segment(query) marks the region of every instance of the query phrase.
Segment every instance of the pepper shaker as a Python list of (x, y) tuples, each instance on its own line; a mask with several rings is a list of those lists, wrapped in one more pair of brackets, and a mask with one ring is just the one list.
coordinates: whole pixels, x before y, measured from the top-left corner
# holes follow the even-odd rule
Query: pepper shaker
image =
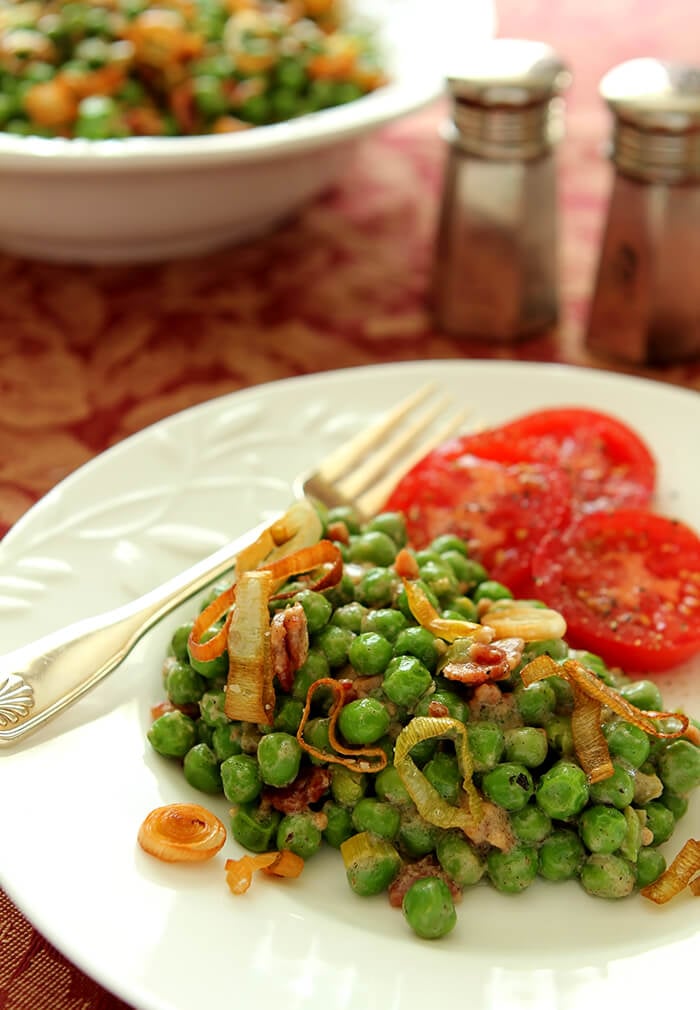
[(554, 148), (563, 131), (563, 92), (570, 80), (570, 72), (551, 47), (541, 42), (499, 38), (482, 48), (460, 75), (447, 78), (454, 116), (445, 131), (449, 149), (436, 242), (433, 283), (433, 306), (437, 325), (448, 333), (499, 342), (512, 341), (545, 329), (556, 321), (558, 313), (557, 275), (557, 205)]
[(610, 153), (615, 172), (585, 340), (590, 349), (633, 364), (663, 365), (700, 355), (700, 68), (642, 57), (622, 63), (604, 75), (599, 89), (613, 116), (613, 133)]

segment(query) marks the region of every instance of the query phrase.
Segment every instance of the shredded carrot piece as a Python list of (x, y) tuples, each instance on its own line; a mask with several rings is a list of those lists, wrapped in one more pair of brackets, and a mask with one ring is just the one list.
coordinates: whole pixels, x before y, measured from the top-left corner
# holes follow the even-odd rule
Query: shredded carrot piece
[[(303, 713), (297, 732), (296, 738), (303, 750), (311, 756), (324, 761), (340, 764), (351, 770), (361, 772), (378, 772), (387, 765), (387, 755), (380, 747), (362, 747), (350, 749), (337, 739), (336, 728), (337, 720), (346, 698), (346, 693), (341, 683), (331, 678), (321, 678), (311, 684), (308, 690)], [(313, 696), (319, 687), (328, 687), (334, 695), (334, 700), (328, 714), (329, 720), (329, 741), (335, 753), (322, 751), (308, 743), (304, 738), (304, 730), (309, 718)]]
[(686, 842), (672, 862), (662, 874), (652, 883), (641, 889), (640, 894), (658, 904), (663, 904), (683, 891), (688, 885), (694, 896), (700, 896), (700, 876), (692, 880), (700, 871), (700, 841), (692, 838)]

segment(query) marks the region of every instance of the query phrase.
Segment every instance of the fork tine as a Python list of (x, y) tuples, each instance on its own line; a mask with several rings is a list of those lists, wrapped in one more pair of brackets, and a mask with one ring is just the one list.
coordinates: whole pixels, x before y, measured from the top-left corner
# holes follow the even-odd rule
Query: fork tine
[(348, 470), (356, 460), (363, 458), (367, 452), (379, 444), (384, 435), (394, 427), (417, 406), (426, 400), (436, 389), (435, 383), (428, 383), (379, 418), (377, 422), (369, 427), (360, 431), (357, 435), (342, 445), (325, 459), (317, 471), (319, 478), (325, 482), (334, 482)]
[(347, 499), (356, 499), (377, 478), (387, 470), (400, 453), (407, 449), (421, 433), (426, 431), (430, 426), (449, 405), (450, 400), (446, 397), (429, 407), (408, 424), (404, 425), (390, 440), (383, 444), (358, 467), (345, 478), (338, 482), (338, 491)]
[(468, 415), (467, 409), (461, 409), (451, 419), (433, 432), (405, 457), (383, 478), (362, 494), (354, 501), (359, 511), (366, 516), (371, 516), (380, 511), (393, 489), (401, 478), (430, 451), (458, 431)]

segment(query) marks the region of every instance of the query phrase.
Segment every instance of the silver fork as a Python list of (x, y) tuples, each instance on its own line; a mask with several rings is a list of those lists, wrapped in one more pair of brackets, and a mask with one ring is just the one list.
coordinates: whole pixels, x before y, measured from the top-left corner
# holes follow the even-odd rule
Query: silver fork
[[(111, 611), (76, 622), (0, 657), (0, 746), (9, 746), (24, 738), (76, 701), (112, 671), (126, 658), (140, 638), (169, 612), (233, 568), (237, 554), (252, 544), (270, 524), (269, 520), (249, 530), (219, 550), (140, 597)], [(449, 407), (449, 398), (436, 398), (433, 384), (424, 386), (330, 454), (310, 472), (298, 475), (292, 483), (295, 499), (309, 497), (327, 506), (352, 505), (364, 520), (379, 510), (399, 478), (423, 455), (461, 426), (467, 413), (458, 410), (439, 426), (434, 423)]]

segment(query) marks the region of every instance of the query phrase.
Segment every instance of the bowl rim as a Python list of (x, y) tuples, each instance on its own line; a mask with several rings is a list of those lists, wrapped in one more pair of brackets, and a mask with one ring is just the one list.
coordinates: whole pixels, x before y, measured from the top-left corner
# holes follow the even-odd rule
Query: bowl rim
[(161, 171), (178, 171), (186, 167), (281, 158), (302, 151), (311, 151), (337, 143), (419, 110), (438, 98), (444, 91), (444, 79), (423, 77), (414, 82), (394, 81), (345, 105), (322, 110), (282, 122), (233, 133), (175, 137), (134, 137), (104, 140), (28, 137), (0, 133), (0, 169), (18, 169), (40, 173), (69, 169), (73, 173), (90, 172), (129, 172), (152, 168)]

